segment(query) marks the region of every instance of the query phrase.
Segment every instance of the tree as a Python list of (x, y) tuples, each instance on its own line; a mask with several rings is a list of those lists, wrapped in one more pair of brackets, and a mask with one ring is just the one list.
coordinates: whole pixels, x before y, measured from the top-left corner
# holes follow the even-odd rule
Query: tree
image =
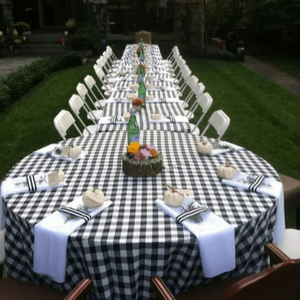
[(199, 14), (201, 19), (204, 27), (204, 43), (206, 48), (208, 46), (211, 39), (214, 38), (217, 31), (227, 20), (231, 14), (231, 0), (203, 0), (203, 14)]

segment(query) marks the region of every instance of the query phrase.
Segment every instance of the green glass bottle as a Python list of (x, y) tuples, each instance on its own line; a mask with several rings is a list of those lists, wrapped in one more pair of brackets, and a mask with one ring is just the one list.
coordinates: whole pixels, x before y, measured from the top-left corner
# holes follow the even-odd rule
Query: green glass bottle
[(141, 64), (140, 64), (138, 68), (137, 74), (138, 76), (138, 82), (141, 83), (139, 82), (143, 81), (144, 75), (144, 70)]
[(136, 112), (133, 108), (130, 113), (131, 114), (127, 128), (128, 140), (128, 144), (129, 146), (131, 142), (139, 142), (139, 132), (140, 132), (138, 124), (136, 118), (135, 114)]
[(138, 97), (143, 100), (143, 102), (142, 107), (146, 107), (146, 88), (143, 80), (140, 82), (139, 83)]

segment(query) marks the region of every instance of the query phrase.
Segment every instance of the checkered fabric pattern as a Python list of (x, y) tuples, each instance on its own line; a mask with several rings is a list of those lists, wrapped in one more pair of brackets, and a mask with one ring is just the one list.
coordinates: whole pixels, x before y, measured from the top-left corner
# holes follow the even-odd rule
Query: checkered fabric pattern
[[(7, 177), (23, 176), (60, 169), (65, 172), (67, 187), (45, 191), (8, 196), (4, 200), (6, 219), (6, 256), (5, 267), (10, 276), (52, 286), (67, 291), (71, 290), (84, 276), (93, 279), (94, 287), (89, 299), (154, 299), (150, 284), (150, 277), (156, 275), (161, 276), (172, 291), (176, 294), (197, 285), (209, 282), (203, 275), (198, 243), (193, 235), (156, 207), (155, 200), (163, 197), (167, 185), (192, 190), (194, 199), (203, 205), (207, 205), (214, 213), (235, 227), (236, 267), (232, 272), (222, 274), (222, 278), (235, 276), (245, 272), (254, 273), (267, 266), (267, 258), (263, 252), (263, 245), (272, 240), (276, 218), (277, 199), (224, 185), (216, 175), (217, 169), (226, 159), (242, 171), (265, 175), (279, 180), (277, 173), (266, 161), (249, 151), (242, 150), (217, 156), (202, 156), (195, 150), (199, 137), (191, 134), (165, 131), (141, 131), (140, 142), (154, 145), (162, 153), (164, 162), (163, 171), (155, 177), (143, 178), (129, 177), (122, 172), (121, 157), (126, 148), (127, 134), (124, 130), (71, 139), (62, 143), (79, 145), (88, 152), (88, 156), (71, 163), (40, 155), (32, 154), (20, 161), (10, 172)], [(114, 204), (69, 236), (67, 251), (66, 282), (59, 284), (47, 277), (32, 272), (33, 260), (34, 225), (47, 216), (93, 187), (99, 187)]]
[[(184, 116), (184, 112), (180, 103), (147, 103), (146, 109), (142, 109), (136, 113), (137, 120), (140, 130), (163, 130), (181, 132), (191, 132), (191, 128), (190, 123), (184, 123), (182, 122), (178, 123), (154, 123), (150, 122), (150, 117), (151, 113), (157, 112), (164, 116), (176, 115), (177, 116)], [(119, 117), (123, 116), (125, 112), (130, 112), (131, 108), (131, 103), (120, 103), (107, 103), (103, 110), (103, 117), (107, 117), (114, 116)], [(97, 132), (114, 131), (123, 131), (127, 130), (127, 124), (98, 124)]]
[[(153, 95), (155, 99), (160, 99), (163, 101), (168, 101), (168, 99), (178, 99), (178, 96), (176, 91), (174, 90), (167, 90), (163, 91), (155, 90), (150, 90), (147, 92), (149, 95)], [(129, 91), (112, 91), (110, 97), (108, 98), (113, 99), (126, 99), (126, 97)]]
[[(171, 81), (161, 82), (163, 81), (158, 81), (154, 83), (154, 88), (157, 89), (166, 88), (170, 89), (174, 89), (174, 86), (172, 82)], [(116, 81), (113, 86), (113, 88), (119, 90), (126, 89), (130, 89), (130, 85), (133, 83), (126, 81)]]

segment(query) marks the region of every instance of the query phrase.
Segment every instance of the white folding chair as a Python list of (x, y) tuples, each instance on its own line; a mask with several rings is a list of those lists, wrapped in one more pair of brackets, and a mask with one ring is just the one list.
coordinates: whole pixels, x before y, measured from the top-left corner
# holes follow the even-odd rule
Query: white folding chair
[(81, 108), (85, 108), (84, 109), (88, 114), (88, 111), (85, 106), (83, 100), (77, 95), (75, 94), (70, 98), (69, 103), (69, 104), (72, 110), (79, 120), (84, 127), (83, 134), (83, 136), (87, 136), (91, 134), (95, 134), (97, 131), (97, 125), (90, 125), (86, 126), (86, 125), (82, 120), (80, 116), (80, 112)]
[[(96, 62), (98, 64), (94, 65), (95, 72), (97, 67), (98, 67), (103, 71), (104, 75), (104, 82), (109, 85), (114, 83), (117, 79), (113, 77), (111, 77), (111, 75), (107, 72), (106, 71), (104, 67), (104, 63), (103, 59), (99, 58)], [(102, 89), (105, 90), (106, 90), (106, 87), (102, 86)]]
[(102, 69), (98, 66), (95, 66), (94, 64), (94, 69), (96, 74), (100, 81), (102, 85), (102, 89), (105, 89), (104, 96), (108, 98), (110, 96), (111, 92), (111, 90), (112, 86), (108, 83), (105, 82), (105, 75)]
[(108, 50), (110, 54), (111, 52), (111, 56), (115, 62), (116, 61), (119, 59), (117, 57), (110, 46), (108, 45), (106, 48), (107, 52)]
[(73, 125), (81, 136), (82, 136), (82, 133), (78, 127), (75, 122), (75, 120), (69, 111), (63, 110), (61, 110), (59, 114), (54, 118), (54, 125), (58, 132), (65, 141), (66, 139), (67, 130)]
[(187, 86), (187, 81), (190, 76), (191, 76), (191, 72), (190, 68), (186, 65), (181, 68), (181, 73), (182, 77), (180, 81), (182, 82), (178, 84), (180, 88), (179, 93), (178, 91), (178, 96), (180, 97), (182, 96), (184, 91)]
[[(84, 79), (84, 81), (85, 83), (92, 95), (95, 100), (95, 102), (94, 102), (97, 108), (103, 109), (107, 102), (105, 98), (105, 97), (101, 91), (101, 90), (96, 83), (96, 82), (92, 76), (91, 75), (87, 75)], [(95, 94), (93, 90), (94, 87), (103, 99), (99, 99)]]
[(191, 124), (192, 133), (198, 135), (199, 135), (200, 132), (198, 127), (200, 123), (210, 108), (212, 104), (213, 100), (209, 93), (204, 93), (199, 96), (198, 95), (194, 104), (193, 110), (192, 110), (186, 115), (188, 119), (190, 119), (192, 114), (194, 114), (197, 108), (201, 109), (202, 113), (198, 120), (196, 124)]
[(184, 108), (188, 106), (188, 103), (195, 93), (195, 91), (194, 93), (195, 87), (198, 82), (198, 78), (194, 75), (193, 75), (188, 78), (186, 83), (187, 85), (190, 89), (190, 91), (184, 100), (183, 104), (182, 104)]
[[(194, 82), (196, 81), (192, 82), (192, 86), (190, 86), (191, 90), (187, 97), (184, 101), (185, 101), (185, 105), (182, 107), (186, 107), (188, 106), (190, 101), (193, 97), (195, 95), (197, 100), (203, 93), (205, 89), (205, 87), (202, 82)], [(194, 102), (190, 108), (189, 110), (184, 110), (192, 113), (189, 114), (189, 119), (193, 118), (194, 115), (193, 114), (195, 106), (197, 106), (197, 102), (195, 100)], [(188, 79), (189, 81), (193, 75)]]
[[(79, 95), (82, 99), (88, 111), (88, 115), (87, 116), (90, 120), (97, 121), (101, 118), (103, 114), (102, 107), (97, 106), (95, 102), (93, 101), (91, 97), (88, 93), (88, 91), (84, 84), (80, 83), (78, 83), (76, 87), (76, 91), (77, 91)], [(92, 110), (88, 104), (86, 100), (86, 95), (90, 101), (93, 105), (95, 109), (96, 110)]]
[(218, 135), (218, 139), (221, 139), (224, 134), (229, 126), (230, 122), (230, 118), (221, 110), (219, 110), (214, 112), (208, 121), (208, 125), (206, 127), (203, 131), (201, 135), (202, 136), (206, 133), (207, 129), (211, 126), (213, 126), (216, 131)]

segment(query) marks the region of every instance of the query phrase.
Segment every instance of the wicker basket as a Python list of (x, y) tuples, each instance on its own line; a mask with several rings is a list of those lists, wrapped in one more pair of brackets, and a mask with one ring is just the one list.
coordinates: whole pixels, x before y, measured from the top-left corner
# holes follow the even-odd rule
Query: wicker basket
[(122, 168), (123, 172), (129, 176), (138, 177), (151, 177), (155, 176), (161, 172), (162, 171), (163, 161), (161, 153), (157, 158), (155, 158), (145, 161), (136, 161), (127, 157), (126, 152), (122, 157)]

